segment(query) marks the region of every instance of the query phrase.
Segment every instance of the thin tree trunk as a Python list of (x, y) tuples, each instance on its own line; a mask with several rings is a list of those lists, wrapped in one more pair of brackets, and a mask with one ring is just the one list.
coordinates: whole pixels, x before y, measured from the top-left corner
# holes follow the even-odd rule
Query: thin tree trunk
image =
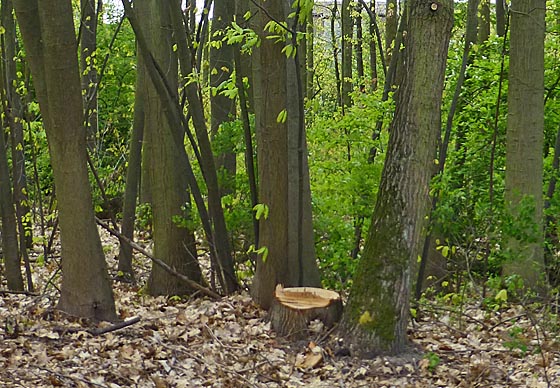
[(6, 150), (5, 137), (4, 130), (0, 124), (0, 203), (1, 231), (2, 253), (4, 261), (5, 272), (8, 288), (15, 291), (24, 291), (23, 278), (21, 272), (17, 238), (17, 229), (15, 213), (11, 188), (9, 168)]
[[(211, 122), (210, 129), (213, 139), (221, 132), (226, 134), (218, 138), (223, 139), (218, 144), (218, 153), (216, 157), (216, 164), (220, 178), (220, 195), (225, 195), (231, 193), (235, 190), (236, 162), (236, 154), (234, 150), (235, 145), (232, 141), (226, 142), (225, 139), (229, 138), (227, 126), (221, 127), (225, 123), (230, 122), (235, 119), (235, 101), (227, 96), (214, 91), (224, 82), (228, 80), (233, 70), (233, 47), (226, 44), (215, 46), (210, 44), (210, 86), (212, 90), (210, 98), (211, 110)], [(223, 31), (232, 23), (235, 10), (235, 3), (231, 0), (215, 0), (214, 6), (210, 37), (211, 41), (222, 41)]]
[(81, 14), (80, 37), (80, 52), (81, 78), (86, 118), (85, 122), (88, 147), (91, 150), (95, 149), (95, 142), (98, 128), (97, 79), (97, 66), (96, 61), (97, 39), (97, 24), (102, 5), (100, 0), (80, 0)]
[[(123, 207), (123, 213), (121, 230), (121, 234), (133, 242), (136, 207), (141, 170), (142, 148), (145, 118), (144, 97), (144, 93), (146, 78), (145, 71), (146, 73), (141, 54), (137, 58), (137, 69), (135, 95), (134, 110), (134, 118), (130, 146)], [(132, 249), (129, 244), (121, 242), (120, 247), (118, 269), (126, 277), (133, 278), (134, 272), (132, 265)]]
[(370, 4), (370, 8), (373, 12), (369, 16), (369, 32), (370, 36), (369, 43), (369, 58), (370, 70), (371, 86), (371, 90), (373, 91), (377, 90), (378, 84), (377, 58), (377, 50), (374, 37), (375, 33), (375, 27), (376, 23), (375, 16), (375, 0), (372, 0)]
[(397, 9), (398, 5), (397, 0), (387, 0), (386, 4), (385, 43), (386, 63), (390, 63), (392, 55), (396, 46), (395, 42), (397, 33), (398, 23), (398, 11)]
[(353, 45), (352, 41), (353, 37), (353, 20), (351, 16), (351, 5), (350, 0), (342, 0), (341, 12), (342, 34), (342, 80), (341, 93), (343, 113), (346, 111), (344, 110), (352, 105), (351, 96), (353, 85), (352, 73), (353, 61)]
[(498, 36), (502, 37), (505, 33), (506, 17), (505, 0), (496, 0), (496, 31)]
[(16, 211), (17, 219), (21, 222), (24, 229), (24, 233), (25, 245), (21, 247), (22, 253), (29, 247), (31, 247), (33, 242), (33, 230), (29, 203), (27, 181), (27, 175), (25, 169), (25, 159), (24, 150), (25, 146), (23, 124), (23, 109), (21, 97), (16, 90), (17, 80), (17, 72), (15, 59), (17, 50), (16, 45), (17, 41), (16, 32), (16, 27), (13, 14), (13, 4), (11, 0), (2, 0), (2, 25), (5, 29), (3, 49), (3, 59), (5, 66), (5, 92), (6, 96), (5, 107), (5, 111), (8, 121), (10, 127), (11, 139), (13, 182), (14, 189), (13, 194), (13, 199), (16, 206)]

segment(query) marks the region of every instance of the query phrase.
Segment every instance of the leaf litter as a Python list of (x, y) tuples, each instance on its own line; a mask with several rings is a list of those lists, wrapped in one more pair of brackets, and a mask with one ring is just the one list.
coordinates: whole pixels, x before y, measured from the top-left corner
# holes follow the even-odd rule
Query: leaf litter
[[(493, 311), (473, 305), (462, 306), (461, 313), (454, 308), (426, 305), (421, 316), (409, 325), (410, 351), (402, 356), (381, 356), (366, 361), (351, 357), (334, 330), (325, 329), (320, 322), (311, 322), (309, 338), (305, 341), (294, 342), (278, 337), (270, 327), (266, 313), (255, 305), (246, 291), (214, 301), (203, 297), (185, 299), (145, 296), (138, 285), (114, 282), (117, 311), (124, 321), (135, 319), (134, 323), (117, 330), (104, 332), (109, 325), (68, 316), (54, 309), (57, 296), (55, 287), (45, 287), (58, 267), (53, 259), (46, 266), (35, 266), (34, 284), (47, 290), (39, 295), (3, 294), (0, 300), (0, 386), (5, 387), (97, 387), (108, 388), (131, 387), (176, 388), (199, 387), (380, 387), (560, 387), (560, 344), (557, 315), (515, 305)], [(150, 263), (144, 260), (139, 278), (145, 279)], [(115, 272), (116, 258), (111, 258), (109, 264)], [(118, 249), (105, 240), (108, 251)]]

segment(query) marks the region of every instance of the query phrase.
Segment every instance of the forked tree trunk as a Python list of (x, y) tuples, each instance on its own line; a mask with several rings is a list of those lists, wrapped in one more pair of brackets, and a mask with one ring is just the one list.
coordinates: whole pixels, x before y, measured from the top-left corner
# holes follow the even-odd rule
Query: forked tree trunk
[(62, 285), (58, 308), (73, 315), (103, 320), (116, 320), (116, 315), (113, 295), (102, 248), (95, 221), (86, 161), (86, 135), (83, 123), (83, 107), (71, 0), (16, 0), (14, 3), (29, 63), (31, 68), (46, 131), (57, 192), (62, 250)]
[(409, 9), (409, 21), (404, 56), (405, 72), (396, 97), (396, 112), (390, 128), (390, 136), (385, 164), (371, 225), (362, 256), (358, 266), (341, 326), (342, 332), (352, 352), (357, 355), (370, 355), (382, 353), (398, 353), (405, 350), (412, 274), (419, 252), (419, 245), (427, 211), (429, 182), (438, 138), (441, 126), (441, 104), (448, 45), (453, 21), (453, 0), (434, 2), (427, 0), (412, 0), (408, 2)]

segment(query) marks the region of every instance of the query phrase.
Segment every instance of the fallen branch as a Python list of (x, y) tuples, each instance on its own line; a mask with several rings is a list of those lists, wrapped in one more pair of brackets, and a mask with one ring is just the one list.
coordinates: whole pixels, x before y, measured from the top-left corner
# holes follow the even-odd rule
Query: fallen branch
[(221, 299), (220, 295), (208, 288), (203, 286), (177, 271), (162, 260), (155, 257), (139, 245), (113, 229), (108, 225), (96, 217), (96, 222), (111, 234), (116, 237), (122, 242), (124, 242), (137, 251), (143, 254), (169, 273), (175, 276), (189, 286), (216, 300)]
[(3, 296), (13, 294), (18, 295), (35, 296), (39, 296), (39, 294), (32, 292), (28, 291), (6, 290), (0, 290), (0, 296)]
[(137, 316), (121, 322), (119, 322), (108, 327), (91, 329), (90, 329), (86, 331), (95, 336), (118, 330), (132, 325), (140, 321), (140, 317)]

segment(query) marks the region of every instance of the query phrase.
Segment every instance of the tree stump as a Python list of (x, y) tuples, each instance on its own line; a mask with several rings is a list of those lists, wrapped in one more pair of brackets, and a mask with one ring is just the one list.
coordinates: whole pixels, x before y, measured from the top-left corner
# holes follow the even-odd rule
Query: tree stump
[(285, 336), (293, 338), (303, 338), (307, 334), (308, 324), (311, 320), (319, 319), (328, 327), (332, 326), (340, 319), (342, 312), (342, 302), (339, 294), (333, 291), (319, 288), (305, 287), (284, 288), (280, 284), (276, 286), (275, 295), (269, 312), (272, 328), (276, 331), (279, 336)]

